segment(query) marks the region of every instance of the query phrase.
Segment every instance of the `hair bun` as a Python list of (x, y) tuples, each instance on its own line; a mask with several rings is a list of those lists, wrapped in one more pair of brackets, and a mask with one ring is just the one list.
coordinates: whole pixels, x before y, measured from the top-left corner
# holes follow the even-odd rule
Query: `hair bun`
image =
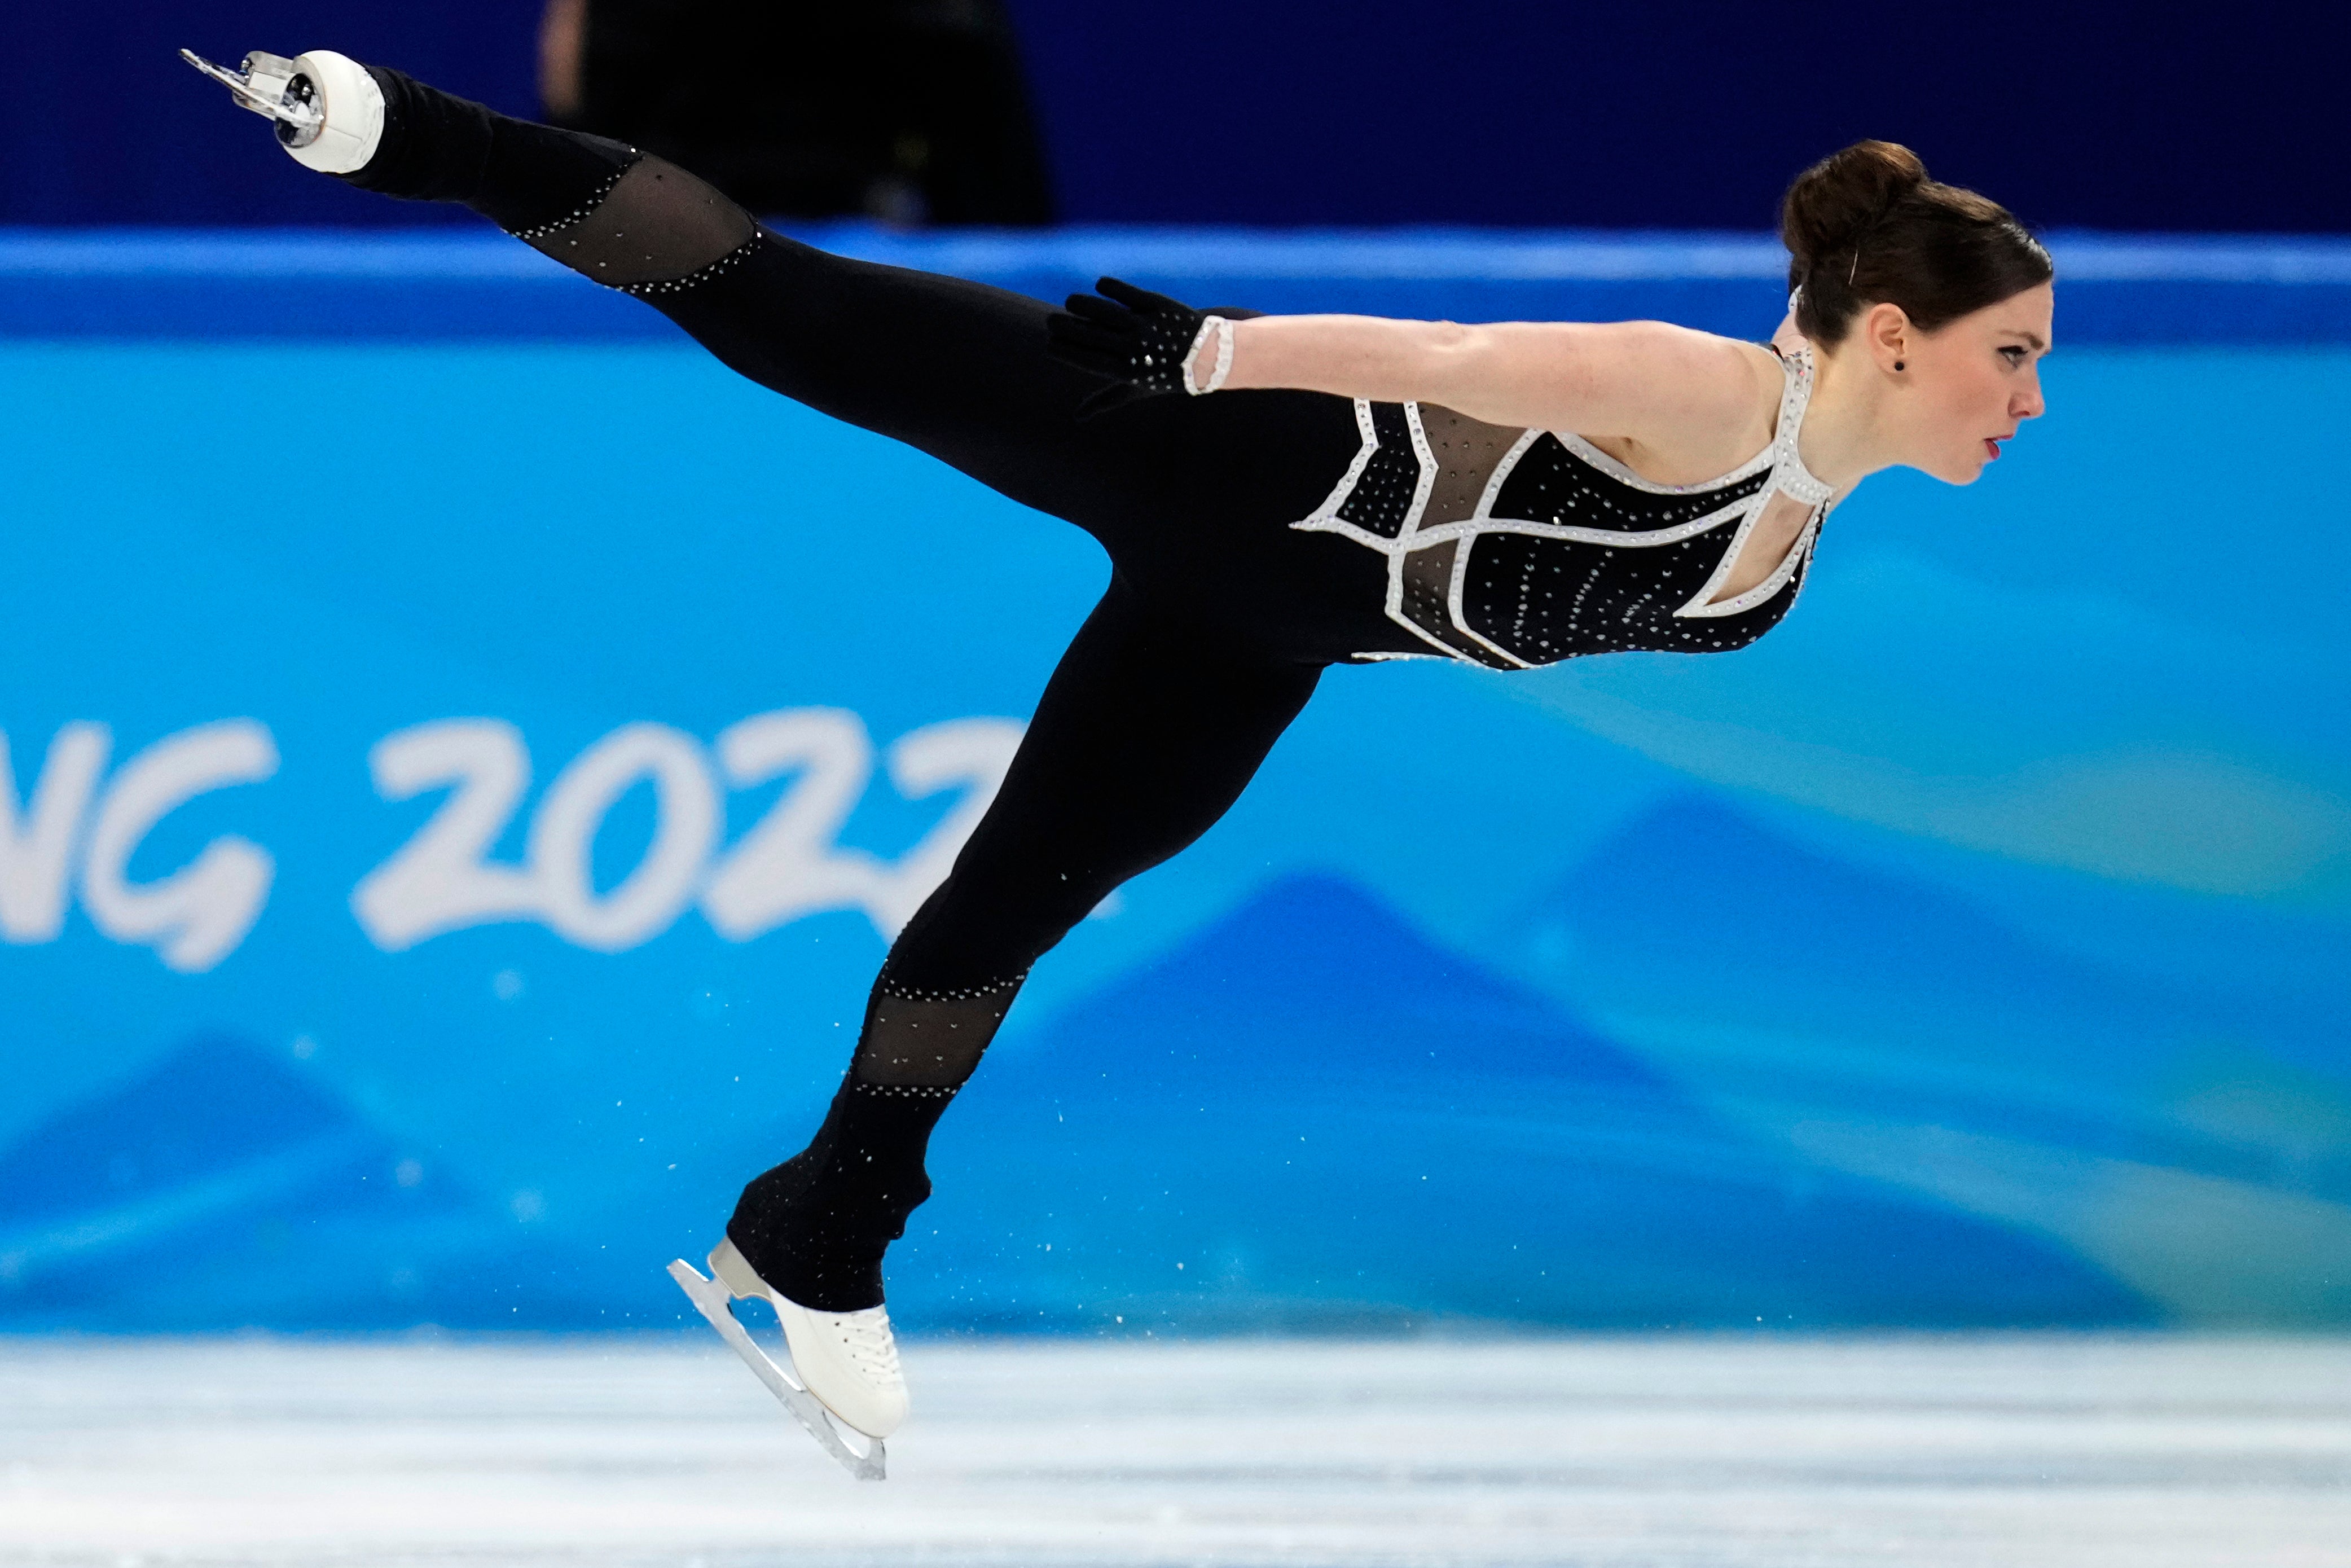
[(1781, 231), (1783, 243), (1806, 277), (1819, 260), (1853, 247), (1860, 235), (1904, 197), (1926, 183), (1928, 176), (1921, 160), (1907, 147), (1884, 141), (1865, 140), (1850, 145), (1806, 169), (1794, 180), (1783, 201)]

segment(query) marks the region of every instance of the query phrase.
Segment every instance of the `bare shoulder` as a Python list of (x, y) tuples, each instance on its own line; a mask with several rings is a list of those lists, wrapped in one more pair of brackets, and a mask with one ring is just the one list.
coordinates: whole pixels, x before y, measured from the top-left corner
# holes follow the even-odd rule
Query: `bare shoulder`
[(1660, 322), (1660, 332), (1669, 338), (1692, 377), (1693, 384), (1708, 395), (1720, 396), (1728, 405), (1745, 407), (1760, 394), (1768, 394), (1768, 402), (1776, 407), (1782, 379), (1780, 359), (1762, 344)]
[(1604, 330), (1650, 394), (1640, 402), (1638, 422), (1620, 434), (1623, 456), (1646, 476), (1665, 482), (1694, 482), (1735, 465), (1770, 439), (1778, 407), (1782, 379), (1777, 358), (1761, 346), (1664, 321), (1614, 323)]
[(1683, 417), (1736, 418), (1764, 392), (1775, 407), (1781, 378), (1776, 357), (1760, 345), (1664, 321), (1627, 321), (1602, 328), (1618, 352), (1636, 361)]

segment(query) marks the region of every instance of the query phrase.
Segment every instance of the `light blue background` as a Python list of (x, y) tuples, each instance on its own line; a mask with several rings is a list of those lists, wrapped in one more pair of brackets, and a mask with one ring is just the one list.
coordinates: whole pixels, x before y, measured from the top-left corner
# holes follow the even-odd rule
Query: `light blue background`
[[(893, 1260), (893, 1309), (917, 1328), (1368, 1323), (1450, 1316), (1581, 1323), (2351, 1322), (2351, 800), (2342, 585), (2351, 570), (2334, 461), (2351, 432), (2344, 349), (2067, 346), (2063, 291), (2046, 417), (1970, 490), (1888, 475), (1836, 513), (1801, 605), (1772, 638), (1738, 656), (1602, 658), (1516, 677), (1437, 665), (1338, 669), (1235, 813), (1050, 957), (934, 1154), (940, 1193)], [(629, 952), (590, 953), (535, 925), (490, 925), (382, 953), (352, 918), (350, 892), (438, 803), (378, 800), (366, 759), (381, 737), (434, 718), (500, 717), (528, 739), (537, 794), (575, 754), (623, 724), (653, 720), (701, 738), (774, 708), (852, 709), (879, 745), (942, 719), (1022, 716), (1107, 570), (1090, 540), (884, 443), (809, 414), (665, 342), (78, 341), (0, 345), (0, 457), (10, 482), (0, 606), (0, 713), (21, 800), (61, 725), (105, 723), (116, 762), (188, 726), (243, 716), (267, 726), (283, 760), (276, 778), (194, 800), (141, 844), (131, 875), (162, 876), (224, 832), (264, 845), (277, 870), (259, 924), (217, 968), (183, 975), (73, 914), (59, 940), (0, 950), (0, 1326), (674, 1323), (664, 1261), (709, 1246), (740, 1181), (799, 1145), (840, 1071), (883, 940), (862, 915), (829, 913), (735, 944), (693, 912)], [(875, 779), (843, 841), (894, 855), (938, 815)], [(640, 788), (596, 841), (606, 885), (634, 863), (653, 817)], [(256, 1107), (291, 1099), (214, 1149), (210, 1094)], [(730, 799), (730, 834), (766, 808), (773, 788)]]

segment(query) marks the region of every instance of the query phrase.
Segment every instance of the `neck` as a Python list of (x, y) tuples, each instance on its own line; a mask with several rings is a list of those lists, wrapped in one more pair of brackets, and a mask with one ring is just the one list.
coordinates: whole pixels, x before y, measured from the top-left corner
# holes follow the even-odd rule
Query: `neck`
[(1845, 493), (1866, 476), (1895, 465), (1886, 430), (1887, 409), (1883, 383), (1865, 354), (1832, 352), (1813, 344), (1814, 384), (1799, 438), (1799, 452), (1806, 468), (1821, 480)]

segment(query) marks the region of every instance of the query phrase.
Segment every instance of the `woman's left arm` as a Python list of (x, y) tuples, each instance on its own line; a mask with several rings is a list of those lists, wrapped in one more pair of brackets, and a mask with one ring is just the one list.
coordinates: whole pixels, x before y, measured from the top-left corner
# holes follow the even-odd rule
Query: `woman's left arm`
[(1296, 388), (1377, 402), (1428, 402), (1497, 425), (1645, 437), (1749, 404), (1752, 373), (1740, 344), (1663, 322), (1457, 324), (1335, 315), (1260, 317), (1236, 322), (1228, 388)]
[(1175, 300), (1106, 277), (1101, 296), (1074, 296), (1048, 323), (1058, 356), (1152, 393), (1281, 387), (1374, 401), (1437, 403), (1489, 423), (1649, 440), (1669, 438), (1719, 422), (1751, 419), (1757, 383), (1752, 349), (1722, 338), (1660, 322), (1458, 324), (1345, 315), (1266, 316), (1216, 321)]

